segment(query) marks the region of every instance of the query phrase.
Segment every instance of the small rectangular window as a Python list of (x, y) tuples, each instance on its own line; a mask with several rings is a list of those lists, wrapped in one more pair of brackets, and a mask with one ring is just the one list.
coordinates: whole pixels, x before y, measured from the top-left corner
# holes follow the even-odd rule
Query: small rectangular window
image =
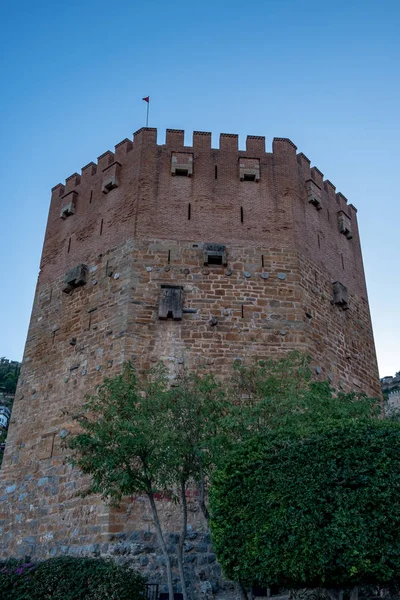
[(177, 168), (175, 170), (175, 176), (178, 176), (187, 177), (189, 173), (189, 169)]
[(193, 174), (193, 153), (177, 152), (173, 152), (171, 158), (171, 175), (176, 176), (187, 177), (191, 177)]
[(241, 181), (258, 182), (260, 178), (260, 159), (244, 158), (239, 158), (239, 175)]
[(256, 179), (256, 177), (255, 173), (244, 173), (243, 177), (243, 181), (255, 181)]
[(227, 262), (226, 251), (225, 246), (220, 244), (205, 244), (203, 248), (204, 252), (204, 265), (220, 265), (227, 266)]
[(175, 286), (161, 285), (161, 292), (159, 304), (159, 319), (164, 320), (171, 318), (175, 320), (182, 320), (182, 308), (183, 300), (182, 293), (183, 289), (182, 286)]
[(208, 258), (208, 265), (222, 265), (222, 259), (223, 259), (222, 255), (209, 255)]
[(339, 232), (343, 234), (348, 239), (352, 239), (353, 236), (352, 231), (352, 226), (350, 217), (345, 213), (343, 211), (339, 211), (338, 214), (338, 220)]
[(333, 283), (333, 303), (340, 306), (343, 310), (347, 310), (349, 308), (348, 303), (349, 305), (349, 300), (347, 287), (337, 281)]
[(306, 186), (308, 202), (314, 206), (318, 210), (322, 210), (322, 195), (321, 188), (311, 179), (306, 181)]

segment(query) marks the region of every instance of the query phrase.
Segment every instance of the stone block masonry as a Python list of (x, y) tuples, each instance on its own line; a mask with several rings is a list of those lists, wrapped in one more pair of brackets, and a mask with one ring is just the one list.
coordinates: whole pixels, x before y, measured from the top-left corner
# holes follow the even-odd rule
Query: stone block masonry
[[(365, 391), (368, 395), (381, 396), (355, 210), (335, 188), (288, 139), (275, 138), (272, 152), (266, 154), (264, 137), (248, 136), (245, 151), (239, 151), (237, 135), (221, 134), (219, 149), (212, 149), (210, 133), (194, 132), (192, 146), (185, 147), (181, 130), (167, 130), (166, 143), (158, 146), (155, 129), (142, 129), (116, 146), (113, 153), (109, 151), (53, 189), (39, 278), (1, 474), (0, 499), (1, 555), (43, 557), (65, 552), (112, 553), (117, 537), (127, 545), (127, 536), (153, 531), (146, 503), (140, 497), (126, 502), (119, 511), (109, 508), (98, 498), (80, 498), (77, 494), (84, 484), (81, 475), (69, 466), (61, 442), (74, 428), (73, 415), (80, 411), (85, 395), (93, 392), (104, 376), (116, 375), (125, 361), (131, 360), (142, 373), (162, 359), (172, 381), (183, 368), (194, 369), (201, 363), (221, 377), (229, 377), (233, 361), (245, 358), (279, 356), (295, 348), (310, 354), (316, 379), (329, 379), (337, 389)], [(147, 550), (141, 552), (139, 547), (126, 546), (126, 556), (136, 556), (142, 568), (154, 572)], [(192, 499), (189, 526), (201, 537), (207, 533)], [(168, 502), (162, 501), (162, 518), (172, 534), (176, 528), (176, 515)], [(210, 550), (204, 548), (193, 561), (209, 561)], [(216, 585), (219, 575), (215, 568), (203, 575)]]

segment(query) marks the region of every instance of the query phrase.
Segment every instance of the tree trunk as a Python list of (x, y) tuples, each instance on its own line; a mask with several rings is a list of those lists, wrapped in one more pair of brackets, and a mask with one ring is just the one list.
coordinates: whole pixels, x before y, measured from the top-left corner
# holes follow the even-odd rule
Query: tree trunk
[(199, 482), (196, 482), (198, 494), (199, 494), (199, 502), (200, 508), (208, 524), (210, 516), (208, 509), (206, 505), (205, 496), (205, 483), (203, 470), (201, 462), (201, 459), (199, 459), (199, 466), (200, 478)]
[(328, 589), (326, 590), (330, 600), (343, 600), (343, 589)]
[(155, 502), (153, 492), (148, 492), (147, 494), (149, 499), (153, 517), (154, 524), (156, 529), (157, 535), (166, 563), (167, 577), (169, 596), (169, 600), (174, 600), (174, 595), (172, 577), (172, 572), (170, 556), (167, 549), (160, 522), (157, 509)]
[(358, 594), (359, 590), (358, 586), (355, 586), (351, 591), (350, 596), (350, 600), (358, 600)]
[(239, 582), (237, 582), (236, 585), (237, 598), (241, 600), (248, 600), (248, 596), (246, 591), (242, 584)]
[(177, 549), (177, 557), (182, 589), (183, 600), (189, 600), (187, 590), (184, 573), (183, 560), (184, 547), (185, 539), (187, 531), (187, 512), (186, 489), (186, 485), (184, 481), (181, 481), (181, 488), (180, 490), (182, 506), (182, 529), (179, 538)]

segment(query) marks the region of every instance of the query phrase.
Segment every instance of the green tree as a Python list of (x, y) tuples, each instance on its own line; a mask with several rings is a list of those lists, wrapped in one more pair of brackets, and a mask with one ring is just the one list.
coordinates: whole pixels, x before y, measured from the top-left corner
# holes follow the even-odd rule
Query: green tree
[(184, 598), (187, 599), (183, 565), (183, 550), (187, 527), (186, 493), (190, 485), (198, 490), (199, 505), (207, 521), (209, 517), (208, 500), (209, 483), (216, 466), (221, 465), (237, 445), (262, 432), (270, 431), (287, 438), (300, 435), (306, 436), (317, 427), (338, 425), (344, 418), (351, 422), (356, 419), (367, 419), (374, 412), (376, 402), (361, 395), (335, 395), (328, 382), (317, 383), (312, 380), (309, 359), (299, 353), (293, 353), (285, 358), (275, 361), (261, 361), (246, 365), (236, 365), (231, 381), (222, 385), (210, 374), (184, 374), (172, 388), (168, 387), (165, 373), (159, 369), (147, 381), (139, 384), (131, 366), (127, 365), (122, 374), (112, 379), (105, 379), (97, 394), (89, 400), (84, 415), (79, 419), (83, 431), (71, 440), (71, 447), (76, 451), (75, 462), (83, 472), (93, 476), (89, 492), (99, 493), (110, 501), (117, 502), (124, 496), (142, 492), (148, 496), (156, 529), (166, 561), (170, 593), (172, 589), (171, 566), (153, 495), (160, 490), (166, 492), (178, 501), (181, 509), (182, 525), (176, 550)]
[(9, 373), (5, 378), (3, 383), (4, 387), (6, 393), (11, 394), (15, 394), (16, 389), (17, 385), (18, 377), (17, 375), (13, 373)]
[(223, 425), (230, 408), (222, 387), (212, 375), (184, 374), (179, 380), (177, 385), (171, 388), (165, 396), (165, 426), (163, 441), (172, 451), (168, 453), (167, 468), (177, 493), (181, 508), (182, 523), (177, 550), (178, 563), (184, 598), (187, 600), (187, 591), (184, 582), (183, 555), (184, 543), (187, 530), (187, 507), (186, 494), (189, 486), (194, 486), (197, 491), (200, 509), (208, 523), (207, 488), (208, 482), (216, 461), (216, 455), (219, 454), (226, 438), (227, 430)]
[(157, 492), (169, 489), (171, 482), (167, 466), (168, 448), (162, 441), (165, 421), (161, 417), (164, 413), (163, 406), (165, 386), (165, 379), (162, 373), (158, 372), (143, 386), (139, 386), (133, 367), (127, 364), (121, 374), (111, 379), (106, 377), (95, 395), (90, 398), (85, 406), (85, 413), (78, 418), (82, 431), (69, 439), (69, 446), (75, 452), (71, 462), (80, 468), (82, 472), (91, 475), (90, 485), (84, 494), (97, 493), (111, 503), (118, 504), (124, 496), (143, 493), (148, 497), (159, 542), (165, 559), (170, 600), (174, 600), (171, 562), (158, 513), (155, 497)]
[(125, 496), (140, 493), (146, 494), (149, 501), (157, 534), (166, 562), (170, 598), (173, 599), (172, 575), (171, 564), (155, 501), (155, 494), (161, 491), (176, 499), (180, 503), (182, 524), (176, 550), (184, 600), (188, 600), (183, 563), (183, 551), (187, 528), (187, 507), (186, 494), (190, 484), (198, 488), (201, 508), (208, 518), (205, 501), (206, 485), (213, 464), (214, 449), (218, 439), (219, 425), (226, 409), (226, 402), (221, 387), (213, 377), (183, 376), (176, 387), (168, 389), (165, 374), (160, 367), (151, 373), (148, 381), (139, 385), (133, 369), (130, 365), (126, 365), (122, 374), (112, 379), (105, 379), (95, 396), (89, 399), (84, 412), (79, 418), (82, 431), (70, 439), (69, 445), (75, 451), (73, 462), (85, 473), (91, 475), (91, 484), (85, 493), (100, 493), (105, 499), (117, 503)]
[(320, 427), (334, 428), (344, 420), (357, 421), (382, 414), (382, 407), (378, 398), (368, 398), (364, 393), (350, 393), (336, 392), (328, 381), (314, 381), (310, 364), (310, 357), (295, 350), (280, 359), (254, 362), (249, 364), (236, 363), (228, 394), (232, 405), (231, 420), (232, 440), (240, 442), (257, 434), (270, 431), (289, 438), (293, 435), (306, 436)]
[(237, 581), (264, 586), (276, 585), (294, 588), (341, 588), (369, 584), (388, 584), (397, 580), (400, 574), (400, 430), (399, 424), (376, 419), (347, 422), (334, 430), (323, 428), (304, 439), (298, 436), (291, 439), (273, 435), (257, 436), (238, 447), (223, 467), (215, 474), (211, 491), (211, 529), (215, 550), (227, 576)]
[(15, 394), (17, 384), (20, 371), (20, 365), (17, 363), (13, 363), (3, 357), (0, 360), (0, 390), (4, 390), (7, 394)]

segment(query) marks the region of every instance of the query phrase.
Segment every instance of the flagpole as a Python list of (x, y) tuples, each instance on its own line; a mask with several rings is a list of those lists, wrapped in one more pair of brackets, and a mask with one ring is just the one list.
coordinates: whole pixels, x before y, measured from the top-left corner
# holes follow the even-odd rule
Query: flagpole
[(148, 128), (149, 111), (150, 97), (151, 96), (147, 96), (142, 98), (142, 100), (146, 102), (147, 106), (146, 117), (146, 128)]

